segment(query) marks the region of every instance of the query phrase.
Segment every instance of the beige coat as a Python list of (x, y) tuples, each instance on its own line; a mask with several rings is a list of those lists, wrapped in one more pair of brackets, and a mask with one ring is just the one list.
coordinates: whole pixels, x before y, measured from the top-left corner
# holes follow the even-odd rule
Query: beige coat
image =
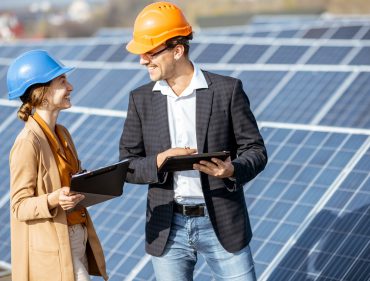
[[(66, 281), (74, 281), (74, 276), (72, 258), (65, 211), (59, 206), (51, 210), (48, 209), (47, 194), (60, 188), (61, 184), (57, 165), (47, 139), (42, 130), (31, 116), (18, 136), (10, 153), (11, 197), (11, 237), (12, 281), (41, 281), (45, 280)], [(107, 281), (107, 277), (103, 251), (89, 215), (86, 222), (88, 234), (87, 254), (89, 263), (89, 274), (94, 275), (101, 275)], [(66, 128), (65, 133), (72, 149), (76, 153), (72, 140)]]

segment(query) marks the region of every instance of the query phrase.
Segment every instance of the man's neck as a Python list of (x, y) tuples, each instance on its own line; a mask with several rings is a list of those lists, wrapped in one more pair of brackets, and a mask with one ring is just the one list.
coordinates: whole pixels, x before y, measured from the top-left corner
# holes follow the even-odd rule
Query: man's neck
[(178, 64), (176, 68), (174, 77), (170, 79), (166, 79), (168, 84), (176, 95), (180, 96), (183, 92), (189, 85), (193, 77), (194, 73), (194, 67), (191, 62), (190, 60), (186, 60), (179, 64)]

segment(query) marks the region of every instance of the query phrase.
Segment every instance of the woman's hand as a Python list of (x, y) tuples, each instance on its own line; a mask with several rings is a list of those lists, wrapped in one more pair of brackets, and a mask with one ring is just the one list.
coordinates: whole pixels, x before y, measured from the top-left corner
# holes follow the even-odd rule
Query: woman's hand
[(73, 193), (70, 192), (70, 187), (65, 186), (61, 188), (59, 194), (59, 204), (63, 209), (64, 210), (68, 210), (73, 208), (81, 201), (85, 198), (85, 196), (81, 194)]

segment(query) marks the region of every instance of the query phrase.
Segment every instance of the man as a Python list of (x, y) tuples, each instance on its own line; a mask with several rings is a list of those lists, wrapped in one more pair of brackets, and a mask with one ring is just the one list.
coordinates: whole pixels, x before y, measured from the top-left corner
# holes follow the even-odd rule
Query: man
[[(179, 8), (171, 3), (157, 2), (147, 6), (137, 16), (134, 27), (133, 38), (126, 47), (129, 52), (140, 55), (140, 64), (147, 67), (152, 82), (136, 89), (131, 92), (126, 120), (120, 142), (120, 159), (128, 158), (132, 159), (126, 181), (137, 183), (149, 183), (147, 203), (146, 234), (146, 251), (152, 256), (152, 262), (157, 280), (192, 280), (198, 253), (202, 254), (210, 267), (215, 280), (256, 280), (253, 259), (248, 245), (252, 236), (243, 190), (243, 185), (263, 170), (267, 162), (266, 150), (240, 80), (203, 71), (191, 62), (188, 56), (189, 42), (192, 38), (192, 29)], [(217, 151), (230, 151), (231, 157), (223, 161), (214, 158), (210, 161), (201, 161), (193, 166), (194, 170), (170, 173), (159, 173), (158, 169), (166, 158), (170, 156)]]

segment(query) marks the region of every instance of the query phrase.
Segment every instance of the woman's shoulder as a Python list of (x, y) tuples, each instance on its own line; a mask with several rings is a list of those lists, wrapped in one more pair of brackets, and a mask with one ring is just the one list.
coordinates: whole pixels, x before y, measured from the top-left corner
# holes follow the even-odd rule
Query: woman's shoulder
[(35, 145), (39, 145), (40, 143), (39, 136), (34, 131), (29, 128), (25, 126), (19, 133), (17, 137), (16, 138), (15, 143), (22, 142), (29, 142)]

